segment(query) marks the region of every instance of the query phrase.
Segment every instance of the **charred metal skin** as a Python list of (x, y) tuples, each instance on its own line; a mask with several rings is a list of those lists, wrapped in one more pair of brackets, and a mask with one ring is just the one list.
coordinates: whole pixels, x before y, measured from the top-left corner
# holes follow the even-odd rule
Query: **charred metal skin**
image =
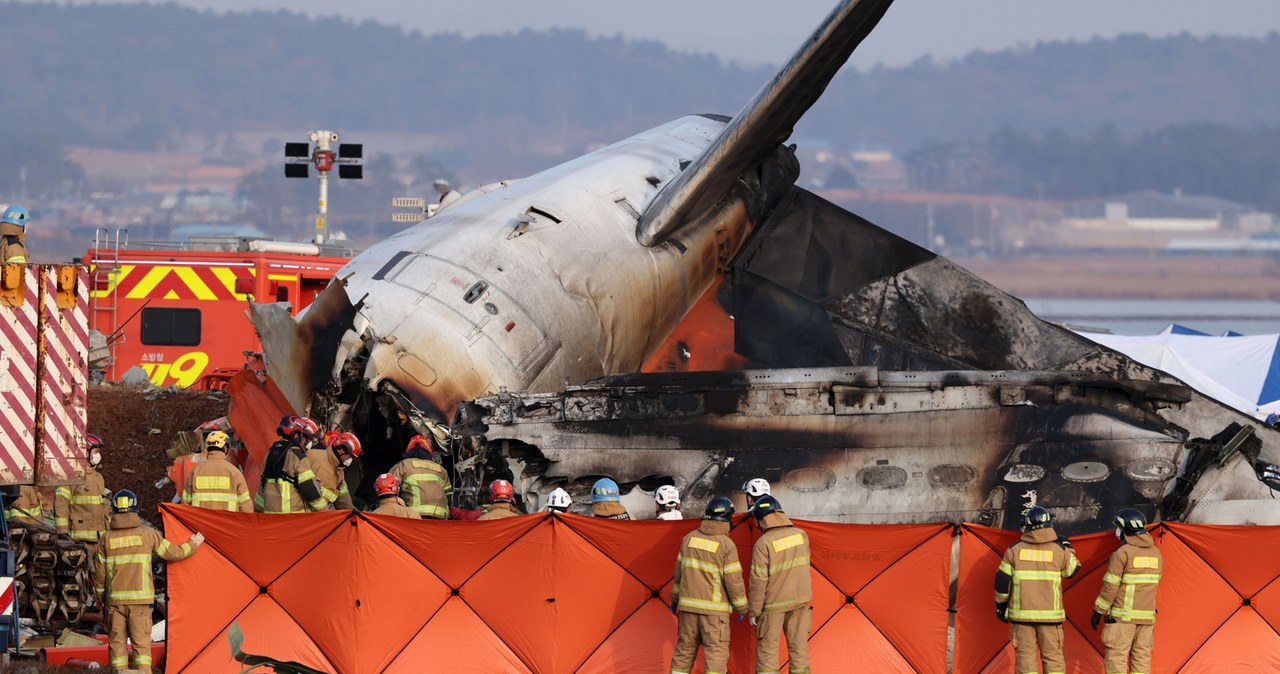
[(1074, 534), (1106, 529), (1115, 508), (1137, 505), (1151, 515), (1183, 456), (1184, 433), (1153, 414), (1159, 406), (1186, 402), (1190, 392), (1182, 386), (1136, 387), (1107, 377), (1081, 372), (878, 372), (874, 367), (722, 373), (672, 373), (611, 377), (553, 394), (510, 394), (480, 398), (472, 408), (492, 451), (502, 452), (517, 465), (516, 483), (533, 502), (556, 486), (583, 491), (598, 475), (609, 475), (631, 490), (626, 502), (637, 516), (652, 516), (652, 489), (669, 482), (681, 489), (685, 514), (695, 517), (711, 496), (731, 493), (741, 500), (740, 486), (751, 477), (766, 477), (790, 514), (802, 518), (846, 522), (892, 522), (976, 521), (1013, 527), (1033, 504), (1052, 508), (1062, 531)]
[[(654, 503), (644, 492), (670, 481), (688, 490), (691, 515), (709, 494), (763, 473), (785, 488), (791, 514), (849, 521), (965, 519), (1010, 526), (1031, 503), (1050, 506), (1068, 531), (1096, 530), (1114, 508), (1169, 502), (1185, 521), (1280, 523), (1280, 514), (1255, 468), (1275, 463), (1275, 432), (1149, 368), (1034, 316), (1025, 305), (946, 260), (795, 186), (799, 166), (786, 140), (795, 124), (890, 5), (890, 0), (845, 0), (735, 118), (690, 115), (520, 181), (490, 184), (445, 202), (433, 218), (379, 243), (351, 261), (298, 322), (274, 305), (253, 305), (269, 372), (295, 409), (362, 435), (370, 475), (397, 457), (409, 435), (432, 432), (466, 495), (492, 477), (517, 477), (530, 503), (551, 483), (579, 492), (602, 474), (633, 486), (627, 504), (640, 516)], [(755, 368), (809, 368), (812, 379), (792, 381), (782, 374), (739, 373), (705, 391), (705, 381), (575, 384), (639, 369), (714, 282), (719, 282), (735, 357)], [(1262, 439), (1250, 454), (1225, 452), (1219, 440), (1233, 423)], [(452, 429), (461, 408), (471, 437), (461, 442)]]

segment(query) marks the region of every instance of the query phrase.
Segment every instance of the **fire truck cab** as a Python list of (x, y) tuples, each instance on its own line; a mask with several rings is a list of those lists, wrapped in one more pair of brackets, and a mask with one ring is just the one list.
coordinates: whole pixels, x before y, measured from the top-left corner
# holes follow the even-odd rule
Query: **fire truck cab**
[(119, 229), (114, 236), (98, 236), (83, 260), (90, 270), (90, 327), (106, 338), (105, 379), (116, 382), (130, 368), (141, 367), (154, 385), (188, 387), (199, 385), (213, 388), (246, 362), (246, 352), (261, 352), (260, 342), (247, 316), (248, 302), (279, 302), (289, 304), (293, 313), (310, 304), (355, 251), (311, 244), (220, 237), (194, 238), (184, 243), (128, 243), (127, 233)]

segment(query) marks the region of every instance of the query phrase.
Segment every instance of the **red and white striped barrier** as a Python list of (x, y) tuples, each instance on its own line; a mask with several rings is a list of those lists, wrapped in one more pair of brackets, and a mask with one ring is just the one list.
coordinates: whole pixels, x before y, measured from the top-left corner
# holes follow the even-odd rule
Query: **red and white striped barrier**
[(0, 484), (65, 484), (83, 481), (85, 462), (83, 438), (85, 432), (88, 336), (87, 323), (87, 271), (71, 265), (20, 265), (20, 274), (2, 274), (0, 279), (21, 279), (21, 288), (0, 288)]

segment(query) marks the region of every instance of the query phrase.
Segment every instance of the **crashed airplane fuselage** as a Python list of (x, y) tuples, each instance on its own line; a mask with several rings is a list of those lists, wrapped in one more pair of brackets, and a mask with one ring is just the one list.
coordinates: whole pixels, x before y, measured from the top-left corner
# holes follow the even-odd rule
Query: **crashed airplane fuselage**
[[(790, 514), (850, 521), (980, 520), (1008, 526), (1030, 502), (1047, 503), (1077, 531), (1105, 528), (1111, 509), (1132, 504), (1152, 512), (1171, 495), (1179, 516), (1253, 521), (1267, 491), (1253, 473), (1263, 445), (1255, 436), (1211, 471), (1188, 442), (1238, 435), (1258, 424), (1177, 385), (1176, 381), (1036, 318), (1019, 302), (949, 262), (795, 186), (799, 166), (786, 140), (795, 124), (890, 5), (889, 0), (842, 2), (781, 71), (734, 117), (688, 116), (522, 180), (493, 184), (449, 199), (433, 218), (375, 245), (350, 262), (298, 322), (272, 304), (253, 307), (270, 374), (294, 407), (387, 447), (369, 454), (373, 475), (396, 459), (409, 435), (424, 430), (449, 445), (439, 426), (464, 421), (469, 435), (449, 460), (464, 499), (493, 477), (513, 478), (532, 508), (543, 489), (611, 474), (640, 501), (662, 480), (691, 492), (690, 509), (709, 493), (736, 491), (744, 476), (772, 475)], [(753, 368), (809, 368), (805, 386), (767, 387), (749, 371), (740, 375), (743, 388), (715, 392), (595, 383), (608, 394), (572, 387), (602, 377), (636, 372), (697, 302), (712, 302), (732, 317), (726, 343)], [(672, 416), (648, 404), (656, 398), (689, 405)], [(602, 410), (599, 418), (573, 418), (571, 404)], [(1098, 375), (1078, 381), (1064, 370)], [(721, 292), (703, 297), (718, 278)], [(1017, 382), (1006, 388), (993, 371)]]

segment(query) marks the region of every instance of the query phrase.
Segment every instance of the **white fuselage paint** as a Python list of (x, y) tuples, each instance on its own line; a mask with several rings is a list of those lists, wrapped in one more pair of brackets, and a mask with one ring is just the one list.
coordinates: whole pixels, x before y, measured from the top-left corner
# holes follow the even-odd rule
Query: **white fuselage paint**
[[(636, 242), (637, 217), (665, 183), (708, 146), (724, 123), (690, 115), (543, 172), (443, 207), (434, 217), (372, 246), (338, 272), (352, 301), (364, 300), (355, 324), (376, 341), (364, 376), (372, 389), (387, 378), (408, 392), (415, 402), (448, 416), (459, 402), (499, 390), (549, 391), (602, 375), (636, 370), (712, 282), (719, 263), (739, 249), (751, 227), (740, 204), (726, 204), (712, 217), (686, 227), (669, 242), (650, 248)], [(469, 289), (485, 287), (472, 302), (465, 301)]]

